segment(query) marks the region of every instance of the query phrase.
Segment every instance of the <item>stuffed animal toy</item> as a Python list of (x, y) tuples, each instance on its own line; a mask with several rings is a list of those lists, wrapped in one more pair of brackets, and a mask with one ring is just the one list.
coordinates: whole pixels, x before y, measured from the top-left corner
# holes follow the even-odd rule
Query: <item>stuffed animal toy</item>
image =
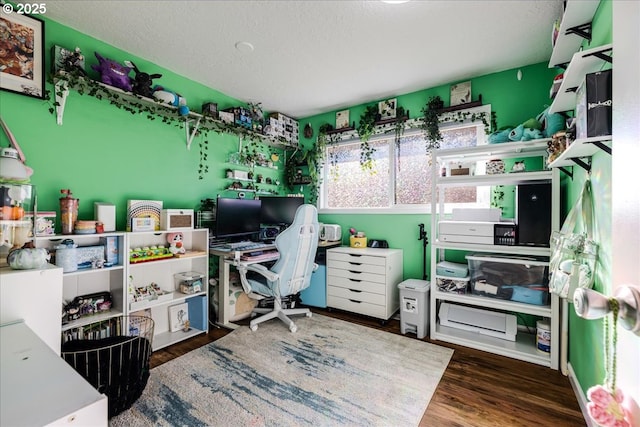
[(167, 236), (167, 241), (169, 244), (169, 251), (173, 254), (183, 254), (187, 252), (183, 245), (183, 233), (179, 232), (174, 233), (169, 233)]
[(96, 51), (95, 55), (100, 64), (91, 66), (93, 69), (101, 74), (101, 82), (105, 84), (119, 88), (128, 92), (131, 92), (132, 88), (130, 79), (128, 74), (133, 69), (131, 68), (120, 64), (110, 59), (104, 58)]
[(135, 76), (132, 81), (132, 89), (133, 93), (137, 94), (144, 97), (151, 98), (153, 97), (152, 80), (162, 77), (162, 74), (150, 74), (140, 71), (135, 64), (131, 61), (125, 61), (125, 65), (132, 68), (135, 72)]
[(158, 102), (170, 105), (177, 107), (180, 114), (184, 116), (188, 114), (189, 110), (186, 99), (180, 95), (174, 92), (167, 90), (161, 86), (156, 85), (153, 89), (153, 98)]
[(544, 137), (542, 131), (533, 128), (525, 127), (523, 123), (512, 130), (509, 134), (509, 141), (525, 141), (537, 139), (540, 139)]
[(565, 118), (559, 113), (549, 113), (549, 107), (548, 107), (536, 117), (537, 121), (542, 125), (541, 131), (542, 130), (545, 138), (551, 138), (555, 134), (560, 131), (565, 130)]

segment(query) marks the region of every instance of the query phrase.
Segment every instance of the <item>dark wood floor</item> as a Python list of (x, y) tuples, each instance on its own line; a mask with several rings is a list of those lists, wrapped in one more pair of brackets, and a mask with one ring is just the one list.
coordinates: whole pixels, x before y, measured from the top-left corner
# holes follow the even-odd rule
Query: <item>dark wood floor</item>
[[(420, 423), (420, 427), (432, 426), (443, 427), (467, 426), (482, 427), (509, 426), (540, 426), (577, 427), (586, 425), (568, 378), (559, 372), (548, 368), (438, 341), (434, 342), (425, 337), (425, 341), (454, 349), (454, 354)], [(212, 327), (209, 333), (166, 348), (153, 353), (151, 362), (152, 368), (230, 333), (229, 329)], [(338, 318), (400, 335), (400, 321), (392, 319), (383, 326), (375, 319), (335, 310), (312, 309), (317, 313)], [(415, 335), (407, 334), (415, 339)]]

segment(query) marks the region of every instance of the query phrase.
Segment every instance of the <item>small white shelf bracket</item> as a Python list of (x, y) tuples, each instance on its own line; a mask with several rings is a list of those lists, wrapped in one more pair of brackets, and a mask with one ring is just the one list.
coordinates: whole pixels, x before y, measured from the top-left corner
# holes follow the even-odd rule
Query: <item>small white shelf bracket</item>
[(193, 127), (191, 131), (190, 130), (190, 124), (195, 120), (187, 118), (185, 120), (185, 124), (186, 140), (187, 150), (190, 150), (191, 145), (200, 125), (201, 118), (197, 118)]
[(56, 121), (58, 125), (62, 125), (65, 106), (67, 97), (69, 93), (68, 82), (64, 80), (58, 80), (55, 84), (55, 88), (56, 110)]

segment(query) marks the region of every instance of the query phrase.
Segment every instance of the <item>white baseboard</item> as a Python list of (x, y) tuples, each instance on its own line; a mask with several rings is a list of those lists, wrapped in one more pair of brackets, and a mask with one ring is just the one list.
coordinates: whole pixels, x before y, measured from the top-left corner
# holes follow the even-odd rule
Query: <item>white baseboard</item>
[(568, 377), (573, 390), (576, 397), (578, 401), (585, 423), (586, 427), (598, 427), (592, 420), (588, 413), (587, 406), (588, 401), (586, 396), (576, 376), (571, 364), (568, 362)]

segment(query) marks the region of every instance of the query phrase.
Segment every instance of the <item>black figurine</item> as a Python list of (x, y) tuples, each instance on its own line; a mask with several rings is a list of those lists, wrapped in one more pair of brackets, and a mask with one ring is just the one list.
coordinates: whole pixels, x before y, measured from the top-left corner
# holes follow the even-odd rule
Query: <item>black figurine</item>
[(150, 75), (150, 74), (140, 71), (135, 64), (131, 61), (127, 61), (126, 64), (134, 69), (135, 73), (135, 77), (132, 79), (132, 91), (136, 94), (144, 97), (151, 98), (153, 93), (152, 84), (153, 84), (152, 80), (162, 77), (162, 75), (155, 73)]

